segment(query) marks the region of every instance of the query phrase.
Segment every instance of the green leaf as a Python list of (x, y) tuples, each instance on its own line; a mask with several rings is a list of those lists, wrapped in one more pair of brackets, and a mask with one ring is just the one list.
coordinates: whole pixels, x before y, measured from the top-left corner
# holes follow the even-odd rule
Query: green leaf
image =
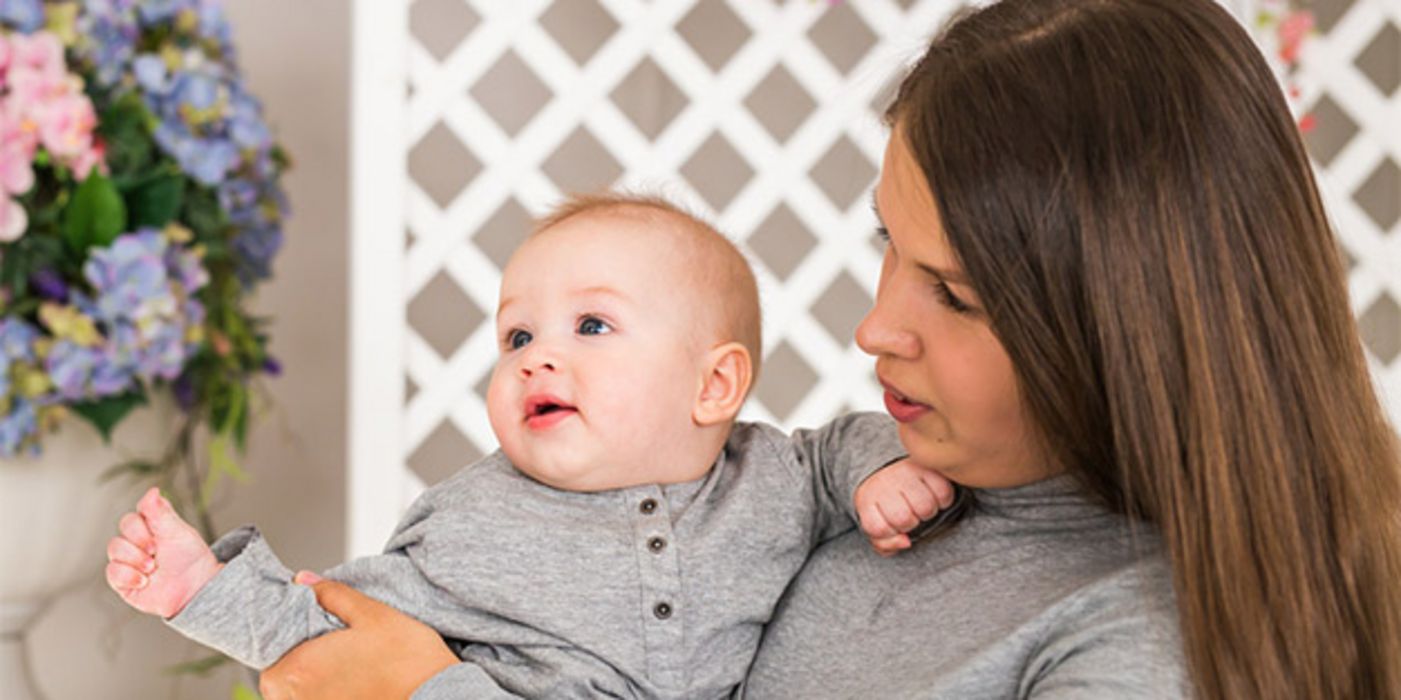
[(232, 690), (232, 700), (262, 700), (261, 696), (255, 691), (240, 681)]
[(122, 476), (126, 476), (133, 480), (140, 480), (160, 473), (165, 470), (161, 465), (151, 461), (138, 459), (117, 464), (104, 471), (99, 478), (99, 482), (106, 482)]
[(73, 411), (93, 425), (101, 435), (105, 443), (110, 441), (111, 431), (133, 408), (147, 403), (147, 398), (141, 390), (137, 389), (127, 393), (94, 401), (78, 403), (71, 406)]
[(103, 112), (98, 124), (97, 131), (106, 145), (105, 159), (113, 175), (129, 175), (146, 169), (152, 162), (154, 151), (149, 122), (150, 114), (134, 91), (119, 99)]
[(200, 242), (204, 243), (223, 240), (224, 228), (228, 225), (227, 216), (218, 200), (217, 194), (211, 189), (203, 187), (195, 187), (187, 191), (184, 196), (182, 221), (191, 228)]
[(106, 177), (94, 172), (79, 185), (63, 216), (62, 233), (65, 241), (73, 253), (84, 254), (89, 247), (109, 245), (127, 226), (127, 212), (124, 202), (112, 182)]
[(191, 674), (201, 676), (206, 676), (212, 671), (232, 661), (230, 657), (219, 653), (203, 658), (166, 667), (163, 671), (166, 675), (180, 675)]
[(161, 228), (173, 220), (179, 212), (183, 201), (185, 189), (185, 178), (178, 174), (164, 174), (148, 181), (130, 191), (127, 198), (130, 208), (132, 228), (147, 227)]

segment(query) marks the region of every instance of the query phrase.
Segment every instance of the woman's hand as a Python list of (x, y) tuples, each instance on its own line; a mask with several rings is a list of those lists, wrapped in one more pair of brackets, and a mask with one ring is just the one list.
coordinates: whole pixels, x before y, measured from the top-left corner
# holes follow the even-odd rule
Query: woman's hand
[(418, 687), (441, 671), (460, 662), (436, 631), (420, 622), (341, 583), (321, 579), (313, 574), (301, 572), (295, 582), (313, 585), (319, 605), (345, 622), (348, 627), (300, 644), (262, 674), (259, 687), (265, 700), (336, 700), (409, 698)]

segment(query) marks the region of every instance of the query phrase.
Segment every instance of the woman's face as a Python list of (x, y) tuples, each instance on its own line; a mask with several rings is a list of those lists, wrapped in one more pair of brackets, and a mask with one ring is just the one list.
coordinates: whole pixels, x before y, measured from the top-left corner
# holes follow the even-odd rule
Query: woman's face
[(985, 489), (1028, 484), (1056, 473), (1035, 443), (1021, 402), (1010, 359), (991, 329), (980, 302), (969, 285), (947, 241), (929, 186), (897, 126), (889, 141), (875, 195), (877, 214), (888, 240), (875, 305), (856, 331), (857, 344), (876, 359), (876, 372), (886, 391), (886, 407), (900, 423), (900, 438), (915, 462), (961, 484)]

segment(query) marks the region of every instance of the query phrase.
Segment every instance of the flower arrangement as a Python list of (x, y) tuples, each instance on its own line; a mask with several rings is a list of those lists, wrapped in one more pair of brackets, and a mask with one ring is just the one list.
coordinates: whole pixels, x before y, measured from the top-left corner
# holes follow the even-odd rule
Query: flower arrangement
[(280, 370), (267, 351), (266, 323), (244, 308), (255, 286), (270, 275), (287, 207), (279, 179), (288, 163), (263, 120), (260, 104), (242, 85), (222, 8), (215, 0), (5, 0), (0, 5), (0, 457), (36, 454), (50, 428), (75, 416), (92, 423), (104, 436), (155, 392), (172, 392), (184, 420), (162, 458), (119, 465), (172, 486), (180, 468), (196, 469), (195, 441), (205, 435), (210, 457), (199, 481), (203, 498), (222, 475), (239, 475), (231, 451), (244, 445), (255, 379)]

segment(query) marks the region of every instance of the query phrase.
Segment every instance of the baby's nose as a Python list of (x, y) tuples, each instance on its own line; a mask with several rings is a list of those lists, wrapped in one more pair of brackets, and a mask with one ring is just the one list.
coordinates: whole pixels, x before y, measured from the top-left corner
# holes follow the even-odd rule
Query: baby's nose
[(556, 360), (552, 357), (543, 352), (537, 351), (526, 356), (521, 364), (521, 373), (523, 377), (529, 377), (538, 372), (553, 372), (557, 371), (558, 367)]

